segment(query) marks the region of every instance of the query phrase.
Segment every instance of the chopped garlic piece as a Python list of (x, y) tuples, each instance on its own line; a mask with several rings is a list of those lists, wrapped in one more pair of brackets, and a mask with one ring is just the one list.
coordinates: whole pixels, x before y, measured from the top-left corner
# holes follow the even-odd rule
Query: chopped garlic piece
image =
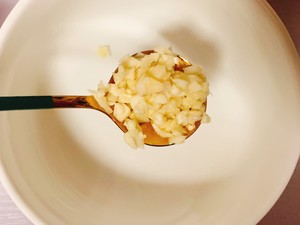
[(114, 109), (113, 114), (116, 118), (118, 121), (123, 122), (130, 114), (130, 109), (126, 104), (122, 103), (117, 103), (115, 104), (114, 105)]
[(124, 139), (127, 144), (132, 148), (135, 149), (139, 148), (143, 148), (144, 146), (144, 136), (142, 132), (139, 132), (135, 130), (130, 130), (124, 134)]
[(186, 136), (173, 136), (175, 137), (170, 137), (169, 140), (170, 144), (180, 144), (184, 142), (186, 138)]
[(96, 99), (98, 103), (100, 106), (101, 107), (102, 107), (107, 114), (109, 114), (113, 113), (113, 111), (109, 105), (108, 106), (107, 99), (103, 96), (101, 97), (96, 97)]
[(111, 56), (111, 54), (110, 47), (107, 45), (103, 46), (99, 46), (98, 49), (98, 54), (101, 58), (105, 58), (106, 57)]
[(211, 121), (211, 119), (209, 115), (204, 112), (202, 118), (201, 122), (206, 123), (210, 123)]
[(97, 91), (92, 92), (95, 98), (99, 104), (108, 114), (113, 113), (117, 120), (124, 123), (128, 131), (124, 135), (125, 142), (132, 148), (143, 148), (145, 135), (142, 132), (140, 123), (149, 122), (158, 135), (162, 137), (167, 138), (170, 144), (179, 144), (184, 142), (189, 132), (195, 129), (195, 122), (200, 121), (206, 123), (210, 121), (210, 117), (205, 113), (206, 107), (206, 99), (209, 93), (209, 87), (201, 66), (190, 66), (185, 68), (181, 71), (175, 70), (175, 65), (179, 63), (179, 58), (171, 49), (160, 47), (155, 49), (153, 53), (149, 54), (139, 53), (133, 56), (127, 56), (120, 60), (120, 64), (117, 71), (113, 74), (114, 84), (105, 85), (100, 83)]

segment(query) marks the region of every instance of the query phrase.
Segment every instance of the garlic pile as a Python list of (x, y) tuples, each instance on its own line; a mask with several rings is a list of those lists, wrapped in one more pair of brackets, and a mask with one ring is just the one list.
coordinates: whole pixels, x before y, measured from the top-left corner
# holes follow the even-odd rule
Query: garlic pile
[(209, 87), (205, 76), (200, 66), (188, 66), (181, 71), (175, 69), (180, 60), (174, 52), (168, 48), (156, 48), (153, 53), (149, 54), (139, 53), (133, 56), (128, 56), (122, 59), (117, 70), (113, 75), (114, 83), (105, 84), (101, 82), (98, 87), (98, 90), (93, 92), (93, 95), (101, 107), (105, 110), (107, 114), (113, 114), (121, 123), (122, 121), (128, 130), (125, 134), (125, 140), (128, 145), (133, 148), (143, 148), (145, 137), (140, 126), (141, 123), (150, 123), (158, 135), (162, 137), (168, 138), (170, 144), (176, 144), (183, 143), (187, 136), (187, 132), (193, 130), (197, 121), (205, 122), (209, 122), (209, 117), (206, 113), (206, 99), (209, 93)]

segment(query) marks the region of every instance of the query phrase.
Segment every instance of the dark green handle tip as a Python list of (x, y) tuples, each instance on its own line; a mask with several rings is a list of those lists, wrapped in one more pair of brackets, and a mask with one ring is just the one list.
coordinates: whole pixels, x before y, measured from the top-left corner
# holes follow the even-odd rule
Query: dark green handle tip
[(52, 96), (6, 96), (4, 97), (0, 97), (0, 111), (15, 110), (19, 110), (38, 109), (47, 109), (52, 108), (54, 107), (53, 103)]

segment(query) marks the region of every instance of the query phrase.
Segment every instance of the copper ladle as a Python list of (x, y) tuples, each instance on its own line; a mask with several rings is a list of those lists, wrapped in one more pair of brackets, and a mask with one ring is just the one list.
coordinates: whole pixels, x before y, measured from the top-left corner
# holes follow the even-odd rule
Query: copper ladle
[[(41, 109), (64, 108), (85, 108), (97, 110), (105, 114), (112, 119), (112, 120), (123, 132), (127, 132), (127, 129), (124, 124), (116, 119), (113, 114), (107, 114), (102, 107), (100, 107), (94, 97), (92, 95), (88, 96), (8, 96), (0, 97), (0, 111), (20, 110)], [(153, 146), (165, 146), (169, 145), (168, 139), (160, 136), (155, 132), (150, 122), (140, 124), (143, 132), (146, 136), (145, 141), (144, 139), (145, 144)], [(177, 56), (179, 60), (174, 69), (182, 71), (186, 67), (191, 66), (191, 63), (179, 56)], [(200, 121), (197, 121), (193, 130), (187, 130), (187, 137), (189, 137), (197, 130), (200, 125)], [(152, 49), (147, 51), (140, 52), (146, 55), (154, 52)], [(113, 76), (108, 83), (114, 83)]]

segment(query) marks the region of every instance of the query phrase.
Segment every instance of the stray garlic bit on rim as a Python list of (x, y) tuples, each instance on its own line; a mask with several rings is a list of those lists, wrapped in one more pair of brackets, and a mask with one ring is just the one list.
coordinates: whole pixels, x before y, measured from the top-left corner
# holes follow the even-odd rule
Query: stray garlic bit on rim
[(111, 56), (111, 54), (110, 47), (107, 45), (102, 45), (104, 46), (99, 46), (98, 49), (98, 54), (100, 58), (105, 58), (109, 56)]
[(206, 113), (206, 100), (209, 93), (209, 86), (201, 66), (190, 66), (185, 68), (181, 71), (175, 70), (175, 66), (179, 61), (177, 55), (169, 48), (160, 47), (155, 49), (153, 53), (149, 54), (139, 53), (133, 56), (128, 56), (121, 59), (118, 69), (113, 75), (114, 83), (105, 84), (101, 82), (98, 87), (98, 90), (93, 94), (99, 105), (109, 114), (113, 113), (116, 118), (125, 125), (128, 130), (125, 134), (124, 138), (126, 143), (132, 148), (143, 148), (145, 135), (142, 132), (140, 124), (150, 122), (157, 134), (162, 137), (167, 138), (170, 144), (179, 144), (184, 142), (187, 136), (187, 132), (193, 130), (197, 121), (209, 122), (210, 118)]

